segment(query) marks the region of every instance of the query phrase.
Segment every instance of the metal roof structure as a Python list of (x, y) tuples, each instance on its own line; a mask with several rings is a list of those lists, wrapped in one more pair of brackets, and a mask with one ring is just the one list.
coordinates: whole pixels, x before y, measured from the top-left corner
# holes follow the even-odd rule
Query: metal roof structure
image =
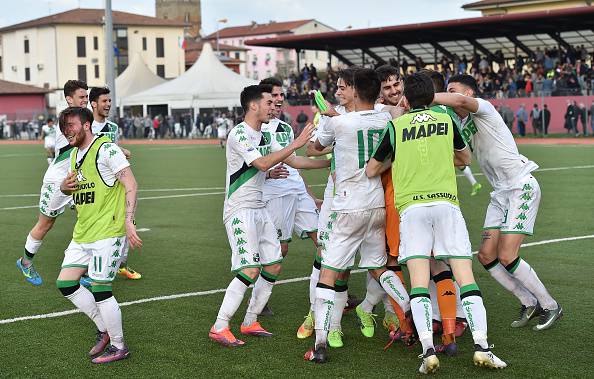
[(362, 64), (364, 60), (372, 59), (384, 64), (391, 58), (405, 58), (413, 60), (417, 57), (421, 57), (425, 63), (430, 64), (443, 55), (452, 58), (455, 53), (461, 58), (464, 53), (469, 60), (475, 52), (484, 56), (490, 56), (500, 49), (506, 59), (513, 59), (517, 54), (532, 55), (537, 48), (560, 46), (566, 49), (570, 46), (583, 45), (590, 51), (594, 48), (594, 6), (579, 7), (555, 10), (489, 16), (433, 22), (311, 34), (285, 36), (245, 41), (246, 45), (275, 47), (302, 50), (321, 50), (329, 52), (345, 64)]

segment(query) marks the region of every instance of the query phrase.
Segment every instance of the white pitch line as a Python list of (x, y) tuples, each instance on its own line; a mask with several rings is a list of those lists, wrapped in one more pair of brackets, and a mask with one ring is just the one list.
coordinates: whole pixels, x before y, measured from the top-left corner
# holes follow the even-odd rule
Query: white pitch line
[[(188, 187), (186, 188), (171, 188), (149, 189), (139, 189), (138, 192), (161, 192), (184, 191), (196, 191), (207, 190), (205, 191), (224, 190), (226, 187)], [(583, 165), (581, 166), (568, 166), (564, 167), (542, 168), (535, 171), (537, 172), (558, 171), (576, 169), (585, 169), (594, 168), (594, 165)], [(38, 192), (37, 194), (0, 194), (0, 198), (37, 197), (39, 196)], [(321, 184), (310, 184), (309, 187), (318, 187), (325, 186), (326, 182)], [(480, 172), (473, 175), (477, 176), (483, 176), (483, 173)], [(12, 209), (23, 209), (19, 207), (9, 208)], [(458, 174), (457, 177), (461, 177), (465, 175), (462, 174)], [(28, 208), (35, 207), (37, 206), (25, 207)], [(7, 207), (2, 209), (8, 209)]]
[[(159, 296), (155, 297), (141, 299), (125, 302), (119, 304), (121, 307), (126, 306), (151, 302), (171, 300), (182, 298), (204, 296), (225, 292), (227, 288), (220, 288), (222, 289), (217, 289), (202, 291)], [(56, 318), (81, 312), (77, 309), (36, 315), (24, 316), (13, 318), (0, 320), (0, 324), (9, 324), (21, 321), (50, 318)], [(585, 235), (583, 236), (579, 236), (546, 240), (522, 244), (521, 247), (528, 247), (548, 244), (594, 238), (594, 235)], [(308, 276), (304, 277), (291, 278), (277, 281), (275, 285), (280, 285), (306, 281), (311, 278)], [(359, 273), (367, 271), (363, 269), (352, 270), (351, 273)], [(473, 254), (477, 254), (476, 250)]]

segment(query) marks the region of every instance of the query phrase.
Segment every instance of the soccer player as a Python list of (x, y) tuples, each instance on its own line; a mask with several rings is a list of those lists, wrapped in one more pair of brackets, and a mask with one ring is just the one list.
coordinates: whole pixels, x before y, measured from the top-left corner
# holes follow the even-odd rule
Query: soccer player
[(450, 78), (448, 85), (448, 93), (436, 94), (435, 102), (453, 107), (461, 119), (462, 135), (473, 151), (484, 174), (494, 189), (486, 212), (482, 242), (479, 252), (479, 260), (492, 277), (518, 298), (521, 303), (520, 318), (511, 323), (511, 327), (522, 327), (527, 325), (530, 319), (539, 316), (539, 321), (534, 330), (544, 330), (550, 328), (563, 314), (562, 308), (550, 294), (531, 266), (519, 256), (519, 249), (526, 235), (532, 235), (541, 196), (539, 184), (531, 173), (538, 168), (537, 164), (520, 154), (511, 133), (494, 107), (487, 101), (474, 97), (478, 91), (475, 79), (468, 75), (455, 75)]
[(46, 151), (47, 155), (47, 161), (49, 166), (55, 157), (55, 149), (56, 133), (53, 119), (49, 118), (46, 124), (42, 126), (42, 131), (39, 139), (44, 139), (44, 147)]
[[(41, 191), (39, 205), (39, 213), (37, 222), (28, 234), (25, 244), (23, 256), (17, 260), (16, 266), (28, 282), (35, 286), (42, 285), (42, 279), (33, 266), (33, 259), (41, 246), (46, 235), (53, 226), (57, 217), (62, 213), (71, 201), (71, 197), (63, 194), (59, 189), (63, 178), (67, 175), (69, 164), (68, 157), (72, 148), (58, 127), (56, 131), (55, 150), (55, 158), (48, 168), (44, 176)], [(88, 102), (87, 86), (85, 82), (74, 80), (69, 80), (64, 85), (64, 95), (69, 106), (86, 107)]]
[(220, 146), (224, 149), (226, 144), (227, 134), (228, 130), (227, 129), (227, 121), (223, 114), (221, 116), (216, 119), (217, 125), (217, 138), (218, 136)]
[[(276, 227), (280, 242), (283, 258), (287, 256), (293, 232), (301, 239), (311, 238), (317, 252), (318, 207), (321, 203), (305, 183), (299, 171), (281, 163), (269, 171), (269, 178), (264, 182), (262, 199), (266, 204), (266, 209)], [(259, 84), (271, 86), (274, 105), (273, 112), (273, 118), (267, 123), (262, 125), (261, 133), (277, 142), (273, 145), (277, 150), (285, 147), (294, 140), (293, 130), (291, 126), (281, 121), (279, 117), (282, 113), (282, 107), (284, 100), (282, 84), (278, 79), (272, 77), (262, 80)], [(273, 314), (271, 310), (266, 305), (261, 315)]]
[[(107, 119), (111, 110), (112, 102), (109, 88), (105, 87), (92, 87), (89, 93), (89, 100), (93, 113), (94, 119), (92, 125), (93, 134), (98, 135), (107, 135), (113, 143), (118, 144), (119, 140), (119, 128), (117, 124)], [(137, 280), (142, 278), (141, 274), (137, 272), (127, 265), (127, 255), (123, 255), (118, 274), (129, 279)], [(120, 147), (127, 159), (131, 159), (131, 154), (127, 149)], [(125, 249), (126, 253), (129, 250)]]
[(393, 271), (386, 270), (385, 229), (385, 204), (382, 186), (379, 178), (368, 178), (365, 174), (365, 164), (391, 115), (386, 112), (380, 112), (374, 109), (380, 90), (380, 82), (376, 73), (370, 69), (359, 69), (354, 73), (355, 111), (339, 116), (333, 117), (315, 143), (315, 148), (321, 150), (333, 144), (336, 163), (335, 193), (329, 218), (328, 235), (325, 249), (322, 253), (322, 262), (319, 280), (316, 289), (316, 296), (314, 310), (316, 339), (314, 347), (305, 354), (304, 359), (318, 363), (327, 362), (327, 337), (336, 294), (335, 285), (339, 273), (354, 265), (355, 256), (358, 250), (361, 256), (359, 267), (367, 269), (389, 295), (397, 301), (403, 310), (408, 311), (408, 295), (400, 280)]
[[(111, 362), (127, 358), (130, 354), (124, 340), (121, 312), (119, 305), (113, 294), (111, 285), (117, 271), (123, 252), (129, 245), (134, 248), (142, 246), (142, 242), (136, 232), (135, 219), (137, 184), (128, 161), (119, 147), (106, 136), (94, 136), (91, 125), (93, 118), (92, 112), (86, 108), (70, 107), (60, 113), (59, 125), (64, 135), (73, 147), (69, 158), (70, 172), (60, 186), (60, 191), (68, 196), (72, 195), (77, 211), (77, 221), (74, 228), (72, 240), (66, 249), (61, 271), (57, 279), (56, 284), (61, 293), (94, 322), (97, 328), (97, 342), (89, 352), (93, 362), (98, 364)], [(87, 270), (92, 281), (92, 292), (79, 284), (81, 277)]]
[(428, 288), (430, 273), (429, 259), (432, 255), (437, 259), (447, 259), (461, 288), (464, 310), (470, 323), (475, 345), (474, 364), (495, 368), (503, 368), (507, 365), (491, 353), (487, 340), (487, 329), (486, 314), (480, 291), (473, 277), (471, 247), (464, 219), (459, 208), (454, 163), (470, 163), (470, 153), (449, 115), (431, 110), (427, 107), (432, 103), (434, 94), (433, 84), (428, 76), (416, 72), (405, 79), (404, 94), (410, 109), (408, 113), (390, 122), (382, 137), (379, 145), (366, 167), (366, 174), (373, 178), (391, 166), (395, 192), (395, 203), (400, 215), (401, 240), (398, 263), (407, 263), (411, 281), (410, 304), (414, 322), (423, 348), (423, 361), (418, 372), (425, 374), (434, 372), (440, 367), (433, 343), (432, 308)]
[[(306, 338), (312, 335), (315, 329), (315, 323), (313, 314), (315, 303), (315, 294), (320, 272), (322, 251), (325, 250), (329, 234), (328, 226), (331, 221), (330, 217), (335, 188), (335, 177), (334, 155), (332, 154), (332, 163), (324, 194), (324, 199), (320, 210), (318, 224), (318, 241), (319, 249), (314, 261), (310, 278), (309, 292), (310, 302), (310, 310), (303, 323), (298, 330), (297, 334), (298, 338)], [(320, 134), (323, 134), (332, 117), (355, 111), (354, 96), (354, 74), (358, 68), (352, 67), (338, 71), (337, 90), (335, 94), (339, 104), (335, 106), (329, 105), (325, 115), (320, 115), (315, 135), (307, 146), (307, 156), (322, 156), (333, 152), (333, 147), (329, 146), (319, 152), (315, 147), (315, 142)], [(333, 348), (343, 347), (341, 321), (344, 310), (356, 307), (362, 301), (348, 296), (348, 281), (351, 270), (346, 270), (338, 275), (335, 285), (335, 297), (328, 335), (328, 345)], [(361, 326), (367, 331), (374, 326), (374, 320), (366, 320), (367, 324)]]
[(261, 131), (262, 124), (270, 121), (274, 104), (271, 94), (271, 86), (253, 85), (244, 88), (240, 98), (245, 117), (243, 122), (233, 128), (229, 134), (226, 149), (227, 162), (226, 179), (226, 195), (224, 205), (223, 218), (232, 252), (232, 271), (237, 274), (228, 286), (215, 323), (210, 329), (209, 336), (212, 340), (226, 346), (240, 346), (245, 344), (234, 336), (229, 327), (229, 322), (237, 310), (250, 284), (254, 284), (251, 298), (240, 330), (242, 334), (259, 336), (273, 336), (264, 329), (256, 319), (269, 299), (275, 281), (281, 270), (282, 255), (276, 229), (265, 209), (265, 205), (262, 199), (262, 188), (269, 170), (276, 164), (284, 162), (295, 168), (321, 168), (329, 166), (329, 161), (314, 160), (297, 156), (293, 153), (308, 141), (313, 131), (313, 125), (307, 125), (300, 136), (280, 150), (272, 152), (271, 144), (277, 143)]

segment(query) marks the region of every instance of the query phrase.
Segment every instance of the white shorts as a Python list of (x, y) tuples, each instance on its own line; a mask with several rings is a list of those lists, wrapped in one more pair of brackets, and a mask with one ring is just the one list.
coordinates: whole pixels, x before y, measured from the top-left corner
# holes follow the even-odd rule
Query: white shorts
[(398, 262), (402, 263), (414, 258), (431, 258), (432, 252), (435, 259), (463, 258), (472, 259), (471, 245), (464, 218), (459, 207), (449, 203), (438, 203), (433, 205), (427, 205), (408, 207), (400, 216), (400, 242)]
[(128, 245), (126, 236), (109, 238), (89, 243), (79, 243), (71, 241), (65, 252), (62, 268), (77, 267), (84, 268), (88, 268), (89, 277), (95, 282), (100, 283), (109, 283), (113, 281), (115, 277), (123, 257), (127, 255)]
[(41, 188), (41, 192), (39, 202), (39, 212), (48, 217), (55, 218), (64, 212), (67, 206), (69, 207), (72, 202), (72, 196), (63, 194), (60, 190), (61, 183), (55, 182), (44, 182)]
[(356, 253), (360, 252), (359, 268), (368, 269), (373, 269), (385, 266), (387, 259), (385, 247), (385, 208), (380, 208), (368, 210), (346, 213), (331, 212), (327, 226), (329, 238), (326, 242), (326, 249), (322, 250), (322, 267), (337, 271), (344, 271), (354, 266)]
[(219, 139), (226, 139), (227, 137), (227, 129), (225, 128), (217, 128), (217, 135)]
[(277, 230), (277, 235), (281, 243), (291, 241), (293, 232), (302, 239), (308, 238), (308, 233), (318, 231), (318, 211), (314, 201), (307, 193), (295, 195), (287, 195), (269, 200), (266, 204), (266, 209)]
[(283, 258), (281, 252), (276, 229), (265, 208), (249, 208), (237, 210), (225, 223), (225, 226), (232, 252), (231, 263), (231, 271), (236, 272), (246, 268), (267, 266), (281, 262)]
[(55, 139), (51, 139), (45, 138), (44, 141), (44, 148), (47, 149), (55, 149)]
[(512, 189), (495, 191), (491, 193), (491, 200), (488, 206), (483, 229), (499, 229), (502, 234), (521, 234), (532, 235), (539, 207), (541, 196), (541, 192), (540, 187), (537, 181), (533, 176), (529, 175), (522, 180), (517, 188)]

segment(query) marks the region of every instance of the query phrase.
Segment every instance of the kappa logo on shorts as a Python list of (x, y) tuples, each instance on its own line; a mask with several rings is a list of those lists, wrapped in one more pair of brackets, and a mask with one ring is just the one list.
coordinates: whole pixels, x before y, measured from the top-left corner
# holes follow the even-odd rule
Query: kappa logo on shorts
[(232, 221), (232, 225), (234, 226), (242, 223), (240, 219), (236, 218), (235, 217)]
[(529, 205), (528, 207), (527, 203), (523, 203), (518, 209), (520, 209), (525, 210), (523, 211), (529, 210)]
[(528, 184), (528, 183), (524, 185), (522, 190), (525, 191), (530, 191), (534, 188)]
[(238, 253), (239, 255), (243, 255), (243, 254), (247, 253), (247, 250), (243, 247), (239, 247), (238, 249)]
[(241, 236), (238, 240), (237, 238), (236, 244), (237, 246), (241, 246), (247, 243), (247, 241), (245, 241)]
[(527, 215), (526, 217), (525, 213), (521, 213), (515, 218), (521, 220), (525, 220), (527, 219)]
[(431, 115), (427, 113), (419, 113), (421, 114), (417, 114), (410, 123), (412, 125), (419, 123), (425, 123), (429, 121), (436, 121), (438, 120)]
[(519, 222), (521, 223), (517, 223), (514, 227), (514, 229), (521, 230), (525, 229), (524, 228), (524, 227), (523, 223)]
[(532, 198), (528, 192), (524, 192), (521, 197), (522, 200), (524, 200), (528, 201), (532, 199)]
[(240, 228), (235, 228), (233, 232), (233, 235), (236, 236), (243, 234), (244, 234), (243, 230)]

